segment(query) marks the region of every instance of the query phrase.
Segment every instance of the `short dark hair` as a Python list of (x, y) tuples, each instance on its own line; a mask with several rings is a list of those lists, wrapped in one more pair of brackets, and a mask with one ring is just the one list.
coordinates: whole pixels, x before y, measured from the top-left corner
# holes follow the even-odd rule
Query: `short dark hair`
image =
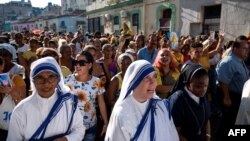
[(193, 48), (202, 48), (203, 46), (203, 44), (199, 42), (194, 42), (196, 43), (192, 43), (190, 47)]
[(137, 35), (136, 38), (140, 39), (143, 43), (142, 44), (143, 48), (145, 45), (145, 36), (140, 34), (141, 35)]
[(36, 38), (32, 38), (28, 41), (31, 42), (32, 42), (32, 41), (36, 43), (37, 44), (38, 44), (38, 40)]
[(5, 35), (0, 35), (0, 39), (1, 37), (3, 39), (5, 43), (9, 43), (9, 38)]
[(247, 41), (247, 37), (243, 35), (239, 35), (241, 36), (238, 36), (235, 40), (232, 45), (233, 48), (240, 48), (242, 40), (243, 41)]
[(15, 38), (23, 38), (23, 35), (20, 33), (16, 33), (15, 36)]
[(51, 44), (55, 44), (57, 43), (53, 40), (51, 40), (47, 43)]

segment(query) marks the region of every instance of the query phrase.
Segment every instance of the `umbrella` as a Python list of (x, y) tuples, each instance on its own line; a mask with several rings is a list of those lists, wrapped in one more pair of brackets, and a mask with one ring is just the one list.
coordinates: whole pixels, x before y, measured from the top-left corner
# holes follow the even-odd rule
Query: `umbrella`
[(41, 34), (43, 31), (39, 29), (34, 29), (33, 28), (32, 33), (37, 34)]

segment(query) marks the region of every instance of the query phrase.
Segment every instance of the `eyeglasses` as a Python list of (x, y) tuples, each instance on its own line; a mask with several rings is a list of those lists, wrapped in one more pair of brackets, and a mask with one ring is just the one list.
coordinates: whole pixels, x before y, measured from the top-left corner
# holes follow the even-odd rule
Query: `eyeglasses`
[(84, 60), (74, 60), (73, 63), (74, 66), (77, 66), (79, 64), (81, 66), (85, 66), (90, 63)]
[(45, 84), (46, 82), (51, 83), (57, 82), (55, 81), (58, 80), (58, 76), (56, 75), (51, 75), (47, 78), (45, 78), (41, 76), (38, 76), (34, 78), (34, 82), (37, 84)]

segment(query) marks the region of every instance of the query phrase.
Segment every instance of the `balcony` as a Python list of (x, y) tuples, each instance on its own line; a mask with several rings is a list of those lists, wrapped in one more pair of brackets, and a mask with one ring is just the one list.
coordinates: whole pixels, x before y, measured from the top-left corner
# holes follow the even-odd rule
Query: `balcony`
[(110, 0), (106, 0), (108, 1), (96, 2), (95, 2), (90, 5), (86, 7), (87, 13), (88, 14), (90, 14), (94, 13), (107, 11), (113, 9), (121, 8), (122, 7), (129, 6), (134, 4), (141, 3), (144, 1), (142, 0), (111, 0), (112, 3), (109, 3)]

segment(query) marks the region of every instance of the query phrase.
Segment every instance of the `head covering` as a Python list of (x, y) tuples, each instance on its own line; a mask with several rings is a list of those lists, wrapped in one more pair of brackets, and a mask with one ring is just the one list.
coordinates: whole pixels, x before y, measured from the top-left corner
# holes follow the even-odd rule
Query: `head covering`
[(2, 43), (4, 44), (0, 44), (0, 49), (4, 49), (8, 51), (11, 55), (12, 53), (12, 60), (15, 60), (17, 57), (16, 53), (16, 49), (11, 45), (7, 43)]
[(136, 54), (136, 51), (134, 49), (130, 48), (129, 48), (125, 50), (125, 53), (129, 53)]
[(133, 63), (134, 59), (135, 58), (131, 57), (133, 56), (127, 53), (123, 53), (120, 55), (119, 56), (117, 60), (117, 64), (118, 62), (119, 67), (121, 67), (121, 64), (122, 58), (126, 56), (130, 58)]
[[(159, 99), (156, 95), (145, 103), (147, 107), (143, 108), (144, 113), (136, 113), (139, 107), (142, 107), (142, 105), (133, 105), (132, 103), (132, 108), (126, 106), (130, 105), (132, 101), (128, 101), (124, 100), (128, 97), (128, 100), (133, 91), (135, 90), (145, 77), (155, 71), (151, 64), (145, 60), (138, 60), (129, 65), (124, 77), (120, 95), (114, 107), (108, 126), (106, 135), (105, 140), (120, 140), (117, 138), (123, 137), (124, 135), (121, 130), (116, 131), (118, 127), (119, 129), (123, 125), (127, 125), (126, 129), (131, 131), (128, 133), (132, 133), (130, 140), (134, 141), (141, 140), (164, 140), (164, 139), (168, 140), (175, 141), (179, 140), (177, 132), (173, 122), (170, 117), (171, 117), (167, 100), (163, 100)], [(128, 116), (124, 116), (126, 117), (120, 121), (121, 112), (127, 112)], [(164, 125), (164, 128), (158, 128), (158, 125)], [(135, 128), (131, 123), (137, 124)], [(118, 121), (122, 125), (116, 125)], [(127, 107), (130, 110), (126, 110)], [(155, 109), (158, 109), (156, 113)]]
[(123, 81), (123, 82), (120, 95), (115, 105), (116, 108), (116, 105), (120, 105), (125, 98), (129, 95), (131, 95), (133, 90), (140, 84), (143, 79), (151, 73), (155, 71), (151, 64), (148, 61), (144, 60), (138, 60), (134, 62), (130, 64), (130, 65), (126, 71)]
[(50, 71), (58, 75), (59, 82), (57, 87), (60, 92), (66, 93), (70, 91), (69, 87), (68, 87), (64, 84), (63, 77), (61, 70), (58, 64), (54, 58), (52, 57), (45, 57), (40, 59), (39, 59), (35, 61), (31, 64), (31, 69), (30, 76), (31, 84), (31, 88), (33, 92), (33, 93), (37, 93), (37, 91), (34, 84), (34, 78), (39, 74), (44, 71)]
[(183, 65), (181, 69), (181, 73), (178, 79), (175, 83), (171, 92), (171, 94), (178, 90), (182, 89), (186, 84), (190, 83), (190, 82), (197, 71), (201, 70), (205, 70), (206, 71), (201, 65), (193, 63), (187, 63)]

